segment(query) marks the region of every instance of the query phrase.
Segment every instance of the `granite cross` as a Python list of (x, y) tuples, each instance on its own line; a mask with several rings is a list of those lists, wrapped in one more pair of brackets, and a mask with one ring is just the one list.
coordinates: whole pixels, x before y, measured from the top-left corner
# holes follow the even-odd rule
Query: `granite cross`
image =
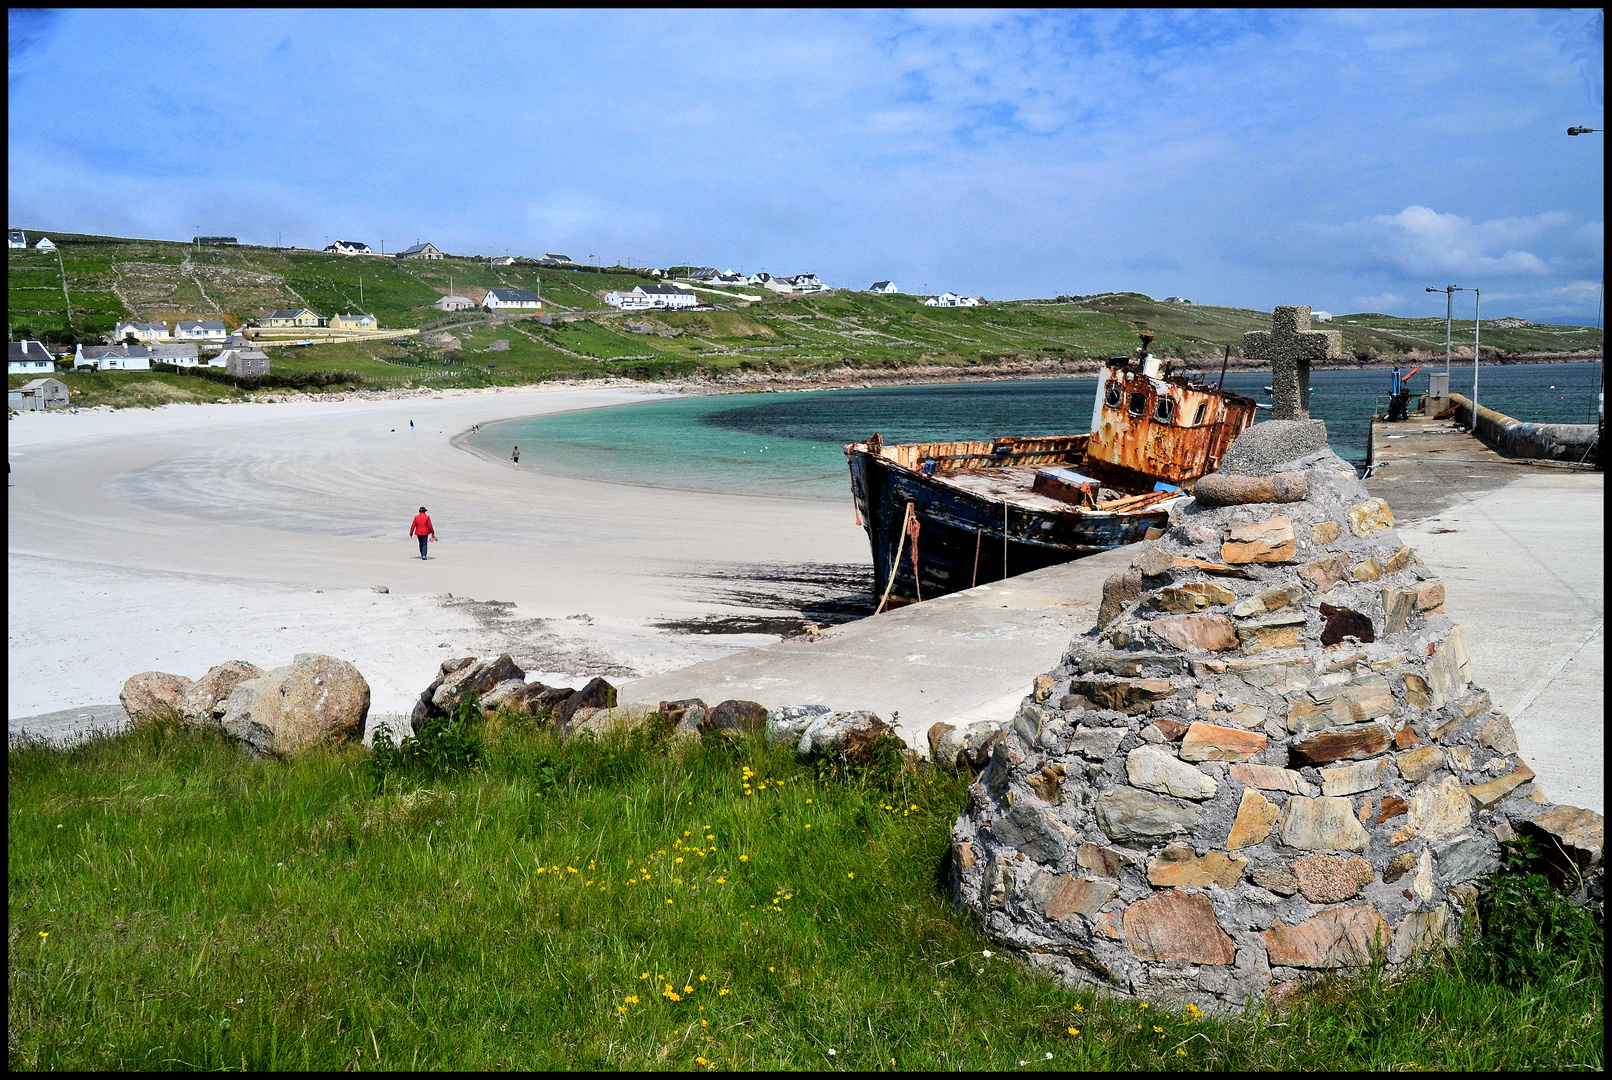
[(1276, 307), (1273, 311), (1271, 330), (1245, 332), (1243, 357), (1270, 362), (1273, 375), (1273, 418), (1280, 420), (1304, 420), (1308, 418), (1311, 361), (1342, 357), (1341, 331), (1312, 331), (1310, 327), (1311, 309), (1306, 305)]

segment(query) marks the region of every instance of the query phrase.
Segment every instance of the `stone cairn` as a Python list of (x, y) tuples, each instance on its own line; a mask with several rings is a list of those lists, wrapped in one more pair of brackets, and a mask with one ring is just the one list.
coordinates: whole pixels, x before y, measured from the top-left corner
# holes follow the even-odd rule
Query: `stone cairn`
[(1378, 950), (1392, 966), (1453, 938), (1478, 894), (1472, 883), (1498, 866), (1498, 842), (1532, 829), (1565, 858), (1570, 876), (1598, 872), (1603, 824), (1598, 814), (1549, 804), (1522, 759), (1510, 721), (1473, 682), (1466, 633), (1443, 612), (1443, 585), (1394, 531), (1391, 512), (1326, 445), (1324, 422), (1297, 417), (1258, 424), (1236, 440), (1218, 472), (1198, 481), (1194, 498), (1176, 508), (1164, 536), (1141, 547), (1130, 572), (1107, 581), (1096, 629), (1075, 640), (1059, 667), (1041, 677), (1011, 722), (986, 738), (939, 733), (940, 756), (983, 768), (953, 829), (952, 866), (956, 898), (996, 940), (1068, 982), (1210, 1009), (1239, 1010), (1251, 996), (1280, 999), (1326, 970), (1364, 968)]

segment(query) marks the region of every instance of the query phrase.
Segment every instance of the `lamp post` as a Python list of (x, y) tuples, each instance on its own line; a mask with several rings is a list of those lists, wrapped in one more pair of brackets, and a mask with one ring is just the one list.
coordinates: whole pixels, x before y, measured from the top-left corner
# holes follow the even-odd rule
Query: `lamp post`
[(1461, 287), (1451, 285), (1443, 289), (1432, 287), (1426, 287), (1426, 293), (1445, 292), (1447, 297), (1446, 340), (1446, 376), (1448, 377), (1450, 369), (1453, 291), (1460, 291)]

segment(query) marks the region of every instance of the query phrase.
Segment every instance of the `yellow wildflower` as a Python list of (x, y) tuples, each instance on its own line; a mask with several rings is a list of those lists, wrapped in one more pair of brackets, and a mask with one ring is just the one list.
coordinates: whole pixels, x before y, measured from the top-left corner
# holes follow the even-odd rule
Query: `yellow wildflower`
[(575, 867), (567, 866), (566, 868), (567, 872), (576, 873), (580, 872)]
[(1178, 1056), (1186, 1056), (1186, 1050), (1179, 1048), (1175, 1051)]
[(718, 992), (718, 996), (725, 996), (731, 991), (727, 988), (721, 988)]
[(746, 855), (740, 855), (740, 862), (748, 862), (748, 856)]
[(683, 989), (683, 993), (691, 993), (694, 991), (694, 987), (690, 985), (686, 985)]
[(701, 975), (698, 979), (702, 982), (707, 981), (707, 976)]
[(677, 857), (674, 861), (677, 863), (681, 863), (685, 860), (681, 857)]
[(1078, 1028), (1072, 1026), (1067, 1029), (1069, 1035), (1074, 1036), (1078, 1036), (1080, 1032)]
[(849, 879), (854, 879), (854, 872), (848, 872), (847, 877)]
[(812, 827), (810, 823), (807, 823), (805, 826), (806, 829), (810, 829)]
[(1156, 1033), (1162, 1033), (1163, 1028), (1158, 1026), (1154, 1026), (1152, 1030)]

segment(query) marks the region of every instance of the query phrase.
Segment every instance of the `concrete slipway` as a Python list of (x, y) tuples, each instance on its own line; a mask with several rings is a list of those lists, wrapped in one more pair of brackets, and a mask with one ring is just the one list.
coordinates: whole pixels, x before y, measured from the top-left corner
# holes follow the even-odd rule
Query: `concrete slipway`
[[(1604, 474), (1514, 463), (1454, 430), (1437, 436), (1436, 470), (1414, 456), (1427, 448), (1380, 451), (1378, 475), (1367, 486), (1397, 510), (1399, 532), (1446, 583), (1446, 611), (1469, 629), (1475, 679), (1514, 720), (1524, 758), (1534, 767), (1549, 798), (1604, 813)], [(752, 699), (770, 707), (820, 703), (843, 709), (869, 709), (896, 724), (907, 743), (925, 754), (931, 724), (1009, 719), (1037, 675), (1055, 666), (1073, 636), (1093, 626), (1104, 577), (1128, 567), (1133, 552), (1122, 549), (828, 629), (817, 642), (797, 638), (623, 685), (622, 700), (649, 702), (687, 697)]]

